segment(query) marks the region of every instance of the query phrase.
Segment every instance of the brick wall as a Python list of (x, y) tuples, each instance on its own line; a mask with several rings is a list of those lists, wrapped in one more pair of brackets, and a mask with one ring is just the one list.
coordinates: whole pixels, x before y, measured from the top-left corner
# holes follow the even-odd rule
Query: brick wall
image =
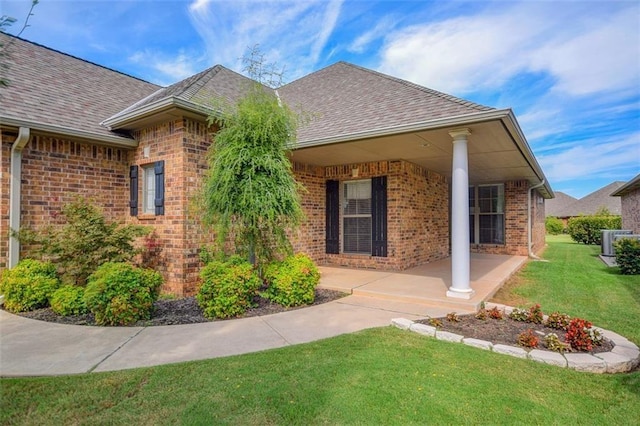
[[(295, 178), (305, 186), (307, 191), (303, 198), (303, 206), (307, 219), (293, 240), (295, 250), (307, 252), (318, 263), (365, 268), (400, 270), (448, 256), (449, 249), (448, 228), (448, 183), (444, 177), (404, 161), (384, 161), (380, 162), (340, 165), (322, 168), (316, 168), (299, 164), (294, 165)], [(356, 254), (325, 254), (325, 180), (338, 180), (342, 182), (357, 179), (367, 179), (382, 175), (387, 176), (388, 228), (388, 257), (378, 257)]]
[[(140, 213), (137, 217), (128, 216), (129, 222), (142, 224), (152, 227), (162, 248), (156, 262), (165, 279), (163, 290), (178, 295), (187, 295), (195, 293), (200, 269), (199, 254), (200, 247), (208, 240), (200, 224), (194, 198), (207, 168), (207, 151), (209, 144), (209, 130), (205, 124), (184, 118), (180, 118), (136, 131), (132, 134), (139, 144), (133, 155), (132, 164), (143, 167), (160, 160), (165, 160), (165, 196), (164, 215), (157, 216)], [(143, 184), (141, 178), (139, 186), (139, 206), (142, 201)]]
[[(63, 205), (69, 203), (78, 195), (88, 198), (101, 208), (108, 220), (122, 221), (128, 201), (126, 197), (128, 169), (128, 151), (121, 149), (96, 145), (88, 141), (74, 141), (43, 135), (32, 135), (22, 153), (21, 226), (34, 229), (38, 229), (48, 225), (59, 223), (58, 216)], [(6, 267), (8, 251), (9, 195), (10, 143), (14, 140), (3, 136), (2, 151), (2, 202), (1, 209), (2, 231), (1, 244), (2, 266)], [(29, 248), (21, 245), (21, 258), (28, 254)]]
[(532, 252), (535, 254), (539, 254), (544, 248), (546, 243), (545, 238), (546, 234), (545, 221), (546, 214), (545, 209), (545, 201), (541, 194), (535, 189), (532, 196), (532, 210), (531, 214), (532, 220)]
[(632, 230), (634, 234), (640, 234), (640, 189), (636, 189), (622, 196), (621, 204), (622, 202), (622, 228)]
[[(528, 256), (528, 236), (527, 232), (528, 222), (528, 193), (529, 183), (525, 180), (519, 181), (509, 181), (504, 183), (505, 201), (505, 244), (471, 244), (471, 251), (479, 253), (517, 255)], [(537, 215), (531, 219), (535, 219), (536, 223), (534, 227), (539, 229), (539, 223), (540, 217)], [(544, 216), (542, 216), (542, 226), (544, 229)], [(536, 214), (532, 209), (532, 216)], [(541, 213), (544, 214), (544, 208)]]

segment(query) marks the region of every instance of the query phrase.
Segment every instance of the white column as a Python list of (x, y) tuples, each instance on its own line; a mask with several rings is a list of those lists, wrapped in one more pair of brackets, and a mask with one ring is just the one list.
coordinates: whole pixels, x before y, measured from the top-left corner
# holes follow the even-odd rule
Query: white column
[(447, 297), (470, 299), (474, 293), (470, 286), (470, 239), (469, 216), (469, 187), (467, 139), (470, 134), (469, 129), (457, 129), (449, 132), (453, 140), (452, 188), (451, 211), (451, 249), (452, 285), (446, 293)]

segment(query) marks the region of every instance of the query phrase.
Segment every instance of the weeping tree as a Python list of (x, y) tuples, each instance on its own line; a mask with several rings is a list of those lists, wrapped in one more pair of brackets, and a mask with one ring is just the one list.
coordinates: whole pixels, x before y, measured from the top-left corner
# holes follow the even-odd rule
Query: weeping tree
[(218, 243), (223, 251), (225, 242), (229, 240), (234, 242), (236, 253), (247, 256), (252, 264), (262, 264), (278, 256), (291, 253), (291, 245), (287, 236), (287, 230), (293, 230), (299, 225), (303, 217), (299, 196), (301, 186), (295, 181), (288, 153), (294, 146), (299, 116), (279, 100), (276, 92), (262, 82), (273, 83), (273, 66), (265, 67), (259, 51), (255, 47), (244, 60), (245, 69), (253, 81), (247, 89), (245, 95), (234, 105), (226, 105), (210, 115), (208, 123), (221, 129), (215, 135), (209, 153), (209, 170), (203, 185), (204, 221), (215, 228)]

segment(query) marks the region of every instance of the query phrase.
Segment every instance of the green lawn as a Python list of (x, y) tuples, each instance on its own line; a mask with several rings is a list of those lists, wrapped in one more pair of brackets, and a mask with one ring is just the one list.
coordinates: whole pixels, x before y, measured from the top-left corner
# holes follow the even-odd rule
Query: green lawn
[[(577, 372), (492, 353), (461, 345), (438, 341), (390, 327), (384, 327), (307, 344), (241, 356), (111, 373), (101, 373), (51, 378), (1, 379), (0, 424), (399, 424), (637, 424), (640, 417), (640, 372), (614, 375), (599, 375)], [(572, 244), (568, 240), (553, 238), (545, 255), (549, 263), (530, 263), (517, 278), (498, 298), (516, 297), (529, 303), (540, 302), (545, 311), (555, 309), (586, 318), (640, 342), (640, 277), (622, 277), (602, 267), (596, 256), (598, 249)]]

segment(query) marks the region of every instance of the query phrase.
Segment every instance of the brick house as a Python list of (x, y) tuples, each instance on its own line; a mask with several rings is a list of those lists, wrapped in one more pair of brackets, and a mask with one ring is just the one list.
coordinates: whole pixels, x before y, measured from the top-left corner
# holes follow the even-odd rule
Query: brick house
[(618, 188), (618, 189), (610, 195), (616, 197), (621, 197), (622, 229), (632, 230), (634, 234), (640, 234), (640, 174)]
[[(365, 268), (399, 270), (451, 256), (453, 277), (450, 296), (468, 298), (473, 291), (469, 286), (469, 252), (526, 255), (539, 251), (544, 245), (544, 201), (554, 195), (511, 110), (486, 107), (341, 61), (277, 89), (280, 100), (312, 114), (312, 120), (298, 131), (298, 145), (291, 155), (294, 173), (307, 190), (302, 199), (307, 220), (291, 239), (296, 250), (308, 253), (319, 264)], [(51, 221), (51, 214), (79, 193), (92, 197), (111, 219), (152, 226), (161, 243), (165, 290), (179, 295), (193, 293), (198, 280), (200, 246), (209, 240), (190, 204), (207, 168), (206, 154), (215, 130), (207, 127), (208, 101), (217, 97), (232, 102), (240, 97), (249, 79), (219, 65), (165, 88), (30, 42), (1, 34), (2, 43), (7, 43), (5, 77), (10, 84), (0, 92), (3, 107), (0, 113), (1, 138), (0, 267), (12, 267), (25, 253), (7, 231), (23, 226), (38, 227)]]

